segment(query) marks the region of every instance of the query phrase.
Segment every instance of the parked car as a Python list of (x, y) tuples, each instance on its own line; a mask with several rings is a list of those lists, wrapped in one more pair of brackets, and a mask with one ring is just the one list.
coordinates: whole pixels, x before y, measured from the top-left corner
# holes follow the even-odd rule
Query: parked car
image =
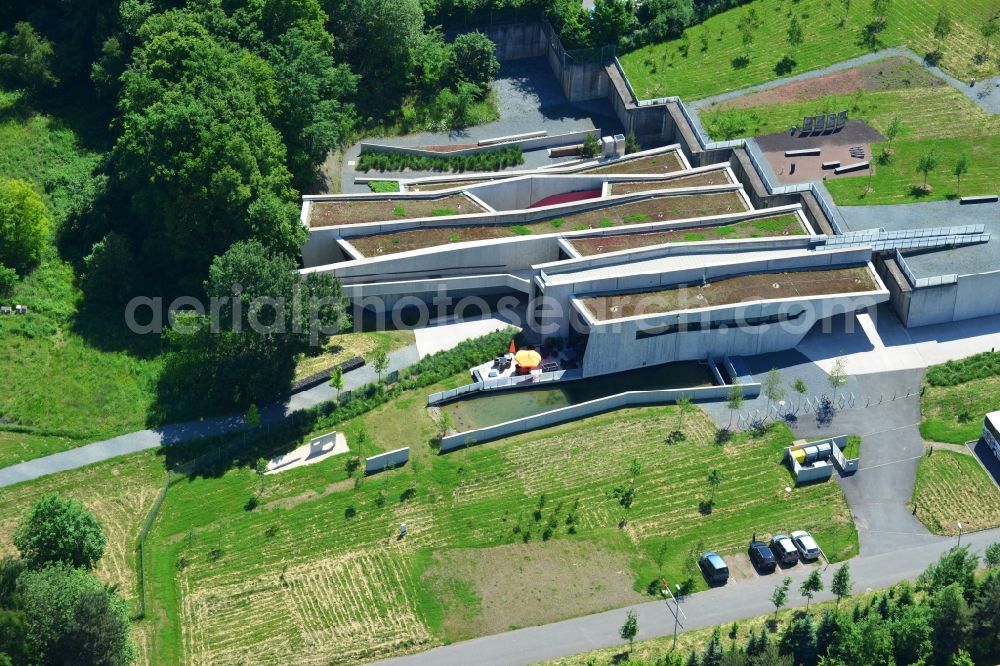
[(753, 565), (762, 573), (770, 573), (774, 571), (777, 565), (777, 559), (769, 546), (761, 541), (755, 540), (750, 543), (748, 550), (749, 557)]
[(703, 554), (699, 560), (699, 565), (709, 584), (725, 584), (729, 576), (729, 570), (723, 558), (713, 551), (710, 551)]
[(773, 536), (770, 542), (770, 548), (781, 564), (787, 565), (793, 565), (797, 563), (799, 558), (799, 552), (789, 536), (782, 534), (778, 534)]
[(820, 554), (820, 550), (818, 545), (811, 535), (805, 531), (795, 531), (791, 533), (791, 538), (800, 556), (804, 560), (814, 560), (818, 558)]

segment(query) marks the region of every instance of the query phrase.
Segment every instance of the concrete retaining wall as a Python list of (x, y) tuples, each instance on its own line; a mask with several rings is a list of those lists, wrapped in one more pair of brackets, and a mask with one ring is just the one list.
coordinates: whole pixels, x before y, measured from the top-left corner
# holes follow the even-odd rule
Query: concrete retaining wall
[[(440, 452), (445, 453), (459, 448), (538, 429), (625, 407), (672, 403), (684, 396), (694, 400), (713, 400), (726, 399), (730, 390), (730, 386), (715, 386), (649, 391), (635, 391), (622, 393), (575, 405), (570, 406), (488, 427), (447, 436), (442, 439)], [(744, 395), (749, 398), (759, 396), (760, 384), (743, 385)]]
[(365, 473), (370, 474), (379, 472), (388, 469), (399, 467), (403, 465), (408, 461), (409, 455), (409, 446), (374, 456), (366, 458), (365, 463)]
[(560, 146), (580, 144), (590, 135), (600, 137), (600, 128), (548, 136), (515, 140), (502, 143), (497, 143), (444, 152), (422, 149), (418, 147), (387, 145), (364, 141), (360, 143), (361, 150), (368, 150), (374, 152), (399, 153), (425, 157), (439, 157), (462, 156), (494, 151), (517, 146), (524, 152)]
[(547, 51), (548, 42), (540, 23), (536, 22), (481, 27), (477, 29), (491, 39), (495, 43), (497, 59), (501, 61), (544, 56)]
[(920, 287), (901, 290), (897, 312), (907, 327), (915, 327), (994, 315), (1000, 311), (1000, 271), (980, 274), (959, 275), (956, 282), (937, 286)]

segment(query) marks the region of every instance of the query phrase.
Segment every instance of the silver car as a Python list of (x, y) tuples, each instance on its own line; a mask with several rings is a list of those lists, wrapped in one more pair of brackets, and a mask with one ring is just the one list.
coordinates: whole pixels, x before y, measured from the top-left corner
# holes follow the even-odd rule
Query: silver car
[(794, 531), (790, 534), (792, 541), (803, 560), (815, 560), (820, 556), (821, 552), (819, 547), (815, 540), (807, 531)]

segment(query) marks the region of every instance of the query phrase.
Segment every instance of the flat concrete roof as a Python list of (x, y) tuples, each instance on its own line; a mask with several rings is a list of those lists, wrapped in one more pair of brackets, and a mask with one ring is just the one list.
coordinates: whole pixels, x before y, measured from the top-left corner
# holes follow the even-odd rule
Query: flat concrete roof
[(796, 213), (787, 214), (728, 223), (646, 232), (580, 237), (575, 236), (565, 238), (570, 245), (583, 256), (589, 256), (674, 242), (691, 242), (711, 240), (728, 240), (748, 238), (804, 235), (806, 231)]
[(1000, 207), (996, 204), (960, 205), (958, 201), (945, 201), (902, 205), (864, 206), (843, 206), (839, 208), (848, 230), (854, 231), (881, 227), (889, 231), (976, 224), (983, 224), (993, 238), (990, 242), (941, 250), (903, 253), (907, 264), (916, 278), (932, 277), (954, 274), (962, 275), (988, 272), (1000, 270)]
[(667, 313), (680, 310), (700, 309), (745, 302), (873, 291), (879, 288), (867, 266), (854, 266), (828, 269), (771, 273), (758, 273), (720, 279), (707, 284), (678, 285), (664, 289), (620, 294), (581, 297), (579, 300), (596, 319), (603, 321), (645, 315)]
[(687, 254), (662, 257), (626, 263), (618, 263), (586, 269), (554, 273), (545, 273), (545, 284), (551, 286), (643, 274), (655, 274), (708, 266), (728, 265), (744, 263), (785, 259), (807, 256), (816, 252), (799, 247), (791, 249), (754, 251), (748, 248), (745, 252), (722, 252), (699, 254)]

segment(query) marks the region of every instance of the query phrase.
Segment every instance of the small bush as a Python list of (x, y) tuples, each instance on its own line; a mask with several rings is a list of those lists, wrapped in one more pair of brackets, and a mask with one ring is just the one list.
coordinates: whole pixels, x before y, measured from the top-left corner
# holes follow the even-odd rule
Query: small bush
[(399, 192), (400, 190), (398, 181), (390, 180), (385, 180), (381, 181), (370, 181), (367, 183), (370, 190), (377, 193), (390, 193)]
[(793, 71), (797, 63), (793, 58), (786, 54), (777, 62), (774, 68), (776, 75), (781, 76), (787, 75)]
[(596, 135), (592, 133), (586, 136), (582, 145), (580, 153), (583, 157), (588, 157), (590, 158), (595, 157), (600, 153), (601, 147), (600, 141)]
[(532, 235), (532, 230), (528, 226), (520, 225), (514, 225), (509, 229), (513, 232), (518, 235)]
[(247, 501), (244, 506), (244, 509), (249, 512), (257, 508), (259, 504), (259, 499), (253, 494)]
[(345, 519), (349, 519), (353, 518), (357, 515), (357, 511), (355, 505), (348, 505), (344, 511), (344, 515)]

